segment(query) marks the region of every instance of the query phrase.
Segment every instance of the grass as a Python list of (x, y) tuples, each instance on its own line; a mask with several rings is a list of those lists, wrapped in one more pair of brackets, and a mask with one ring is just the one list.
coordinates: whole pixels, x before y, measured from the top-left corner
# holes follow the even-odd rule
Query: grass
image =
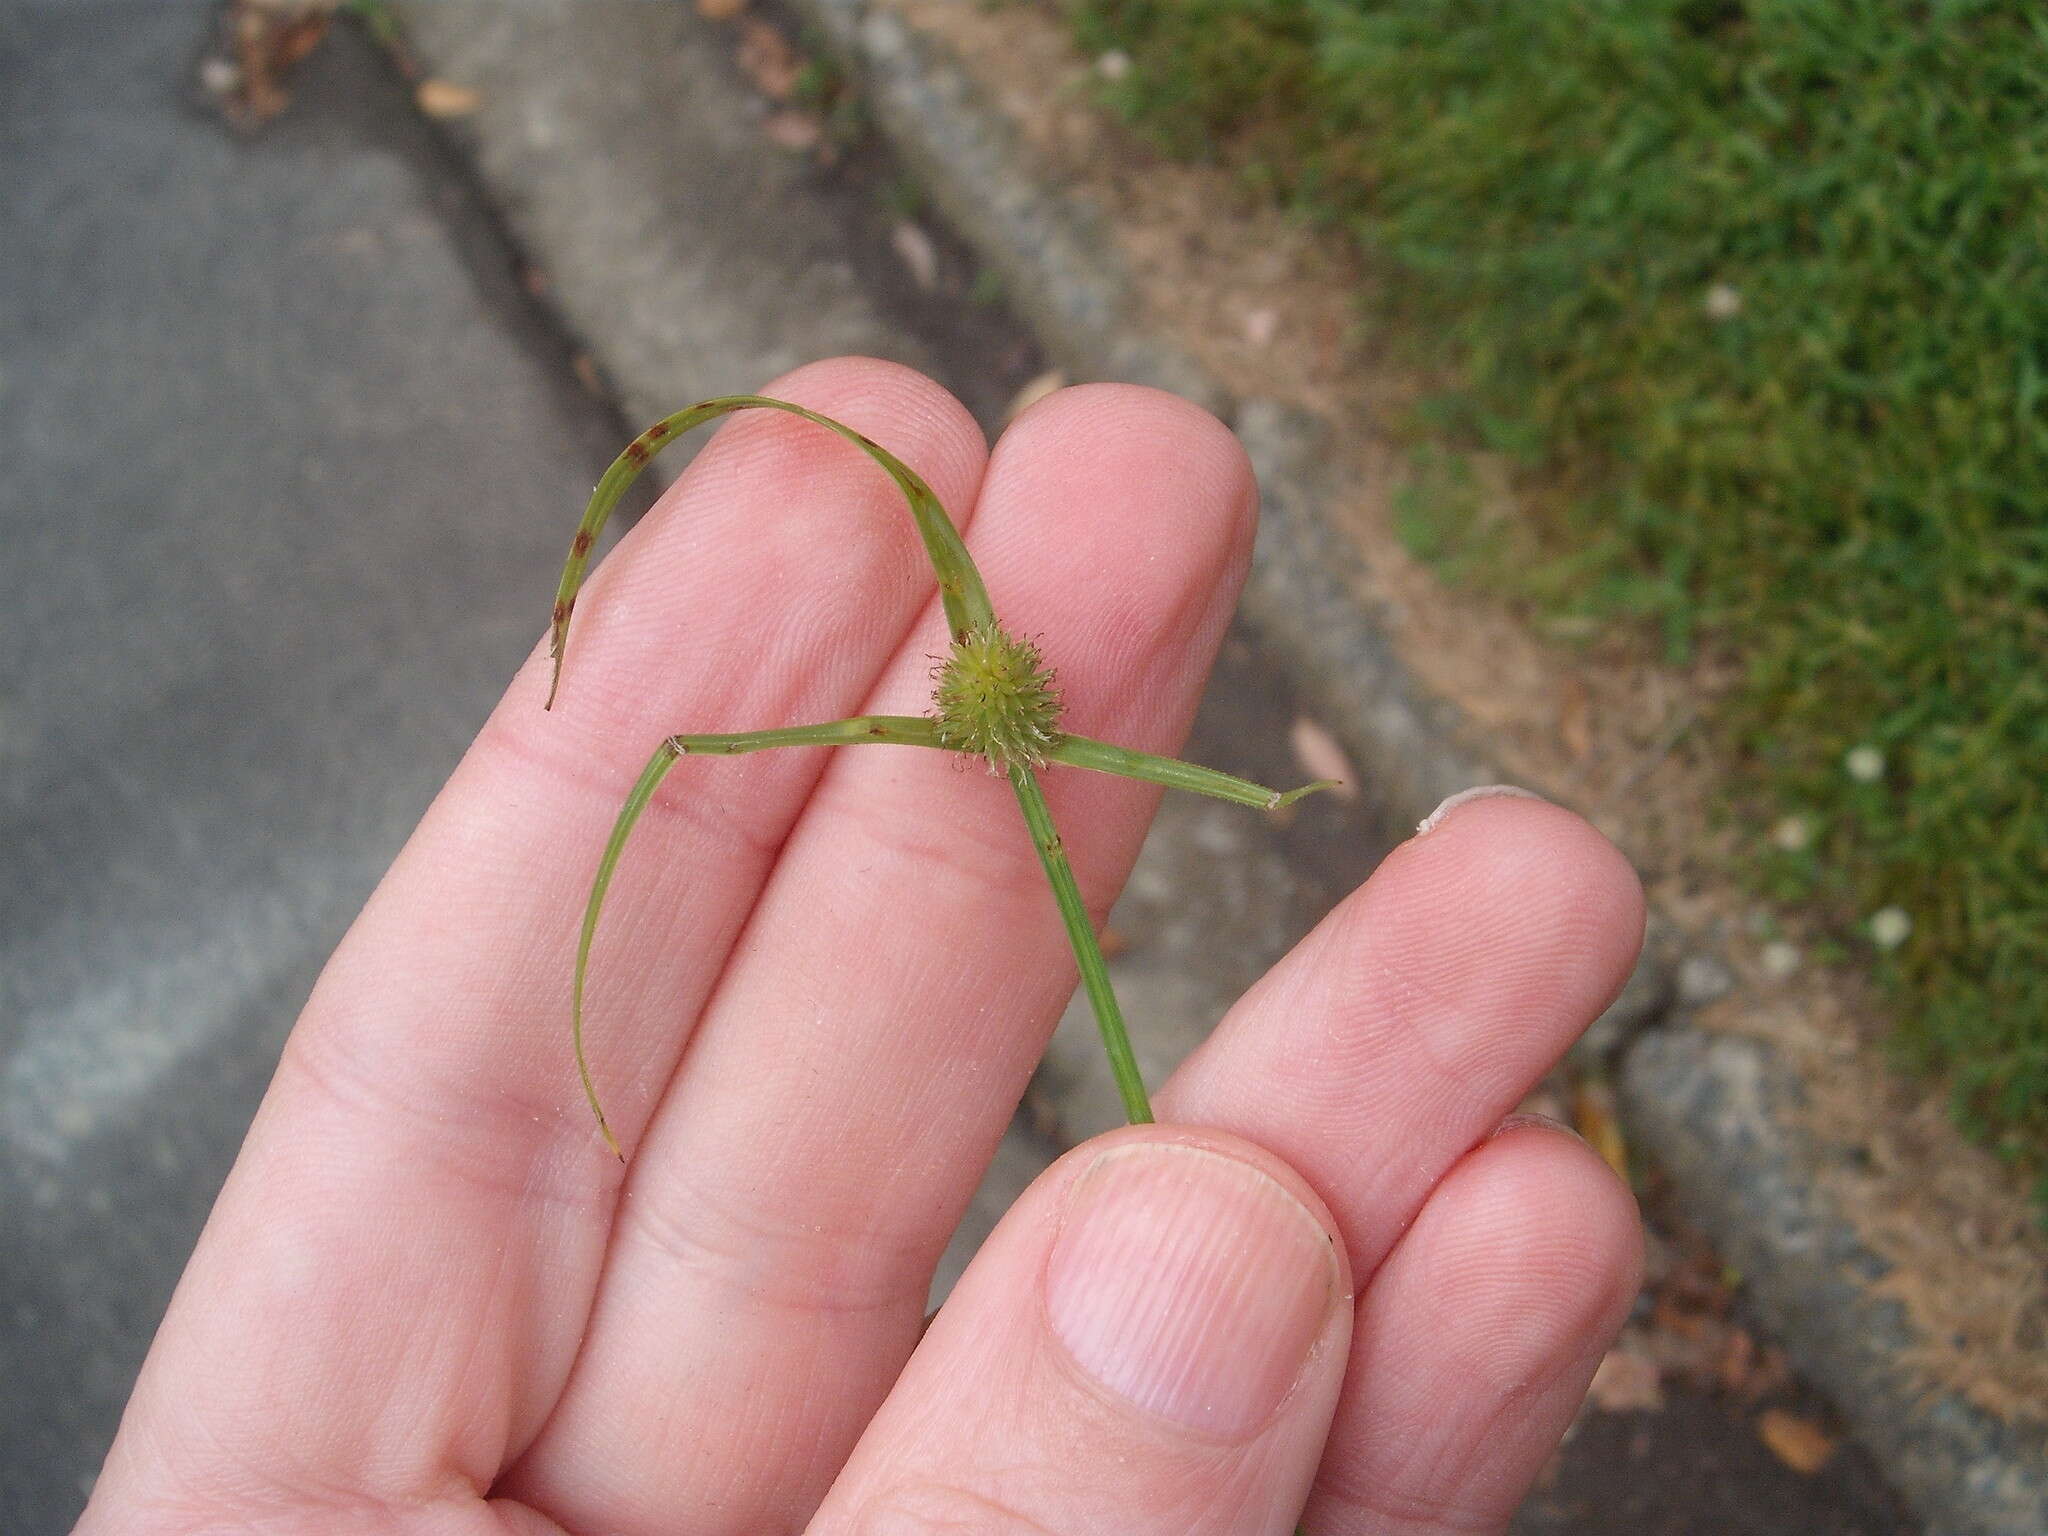
[(1221, 157), (1317, 217), (1348, 228), (1392, 274), (1391, 316), (1421, 362), (1460, 381), (1433, 416), (1441, 506), (1413, 500), (1400, 513), (1408, 537), (1456, 574), (1492, 569), (1457, 486), (1456, 444), (1504, 450), (1552, 493), (1530, 497), (1532, 558), (1495, 577), (1550, 617), (1629, 628), (1679, 662), (1704, 643), (1740, 658), (1742, 683), (1710, 724), (1740, 765), (1728, 804), (1755, 832), (1752, 876), (1764, 894), (1818, 913), (1886, 987), (1907, 1061), (1948, 1075), (1963, 1124), (2035, 1168), (2048, 1150), (2048, 259), (2048, 11), (2018, 0), (1063, 0), (1086, 48), (1129, 54), (1115, 103), (1171, 150)]

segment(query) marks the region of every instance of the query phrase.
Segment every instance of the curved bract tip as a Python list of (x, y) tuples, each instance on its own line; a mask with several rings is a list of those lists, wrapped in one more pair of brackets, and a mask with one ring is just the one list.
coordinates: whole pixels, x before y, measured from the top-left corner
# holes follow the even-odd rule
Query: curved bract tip
[(1293, 790), (1275, 794), (1267, 806), (1267, 810), (1278, 810), (1314, 793), (1341, 788), (1344, 781), (1332, 779), (1324, 779), (1311, 782)]

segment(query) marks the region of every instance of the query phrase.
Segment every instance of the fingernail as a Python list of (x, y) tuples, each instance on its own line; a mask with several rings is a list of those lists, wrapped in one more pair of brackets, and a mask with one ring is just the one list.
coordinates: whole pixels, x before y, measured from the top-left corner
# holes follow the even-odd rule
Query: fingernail
[(1487, 1139), (1492, 1140), (1522, 1128), (1540, 1128), (1548, 1131), (1559, 1132), (1583, 1140), (1571, 1126), (1551, 1116), (1534, 1112), (1521, 1111), (1508, 1115), (1496, 1126)]
[(1445, 799), (1417, 825), (1417, 836), (1424, 835), (1432, 831), (1455, 809), (1471, 801), (1496, 797), (1521, 798), (1541, 801), (1543, 797), (1518, 786), (1500, 784), (1476, 786), (1454, 793)]
[(1227, 1439), (1245, 1439), (1268, 1420), (1297, 1380), (1334, 1302), (1340, 1273), (1331, 1241), (1321, 1222), (1289, 1192), (1251, 1165), (1206, 1149), (1161, 1143), (1132, 1143), (1106, 1153), (1075, 1181), (1047, 1272), (1046, 1306), (1052, 1326), (1079, 1366), (1100, 1384), (1148, 1412)]

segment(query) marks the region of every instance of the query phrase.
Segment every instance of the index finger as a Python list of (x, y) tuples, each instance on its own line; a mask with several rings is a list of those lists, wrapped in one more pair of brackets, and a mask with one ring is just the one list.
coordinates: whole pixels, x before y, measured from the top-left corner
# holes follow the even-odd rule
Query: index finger
[[(597, 853), (621, 798), (654, 742), (671, 731), (763, 726), (846, 714), (856, 707), (922, 607), (932, 578), (894, 485), (856, 448), (806, 423), (764, 413), (732, 420), (592, 581), (561, 700), (545, 716), (546, 656), (537, 649), (318, 983), (151, 1354), (87, 1517), (178, 1489), (272, 1504), (295, 1495), (397, 1505), (485, 1486), (539, 1427), (577, 1349), (610, 1226), (619, 1170), (596, 1150), (567, 1047), (568, 987), (576, 923)], [(820, 767), (821, 752), (707, 766), (700, 797), (650, 810), (620, 913), (690, 904), (688, 936), (611, 991), (638, 1036), (613, 1042), (616, 1061), (640, 1064), (617, 1095), (629, 1119), (675, 1064), (684, 1022), (709, 990)], [(911, 371), (870, 360), (843, 360), (803, 369), (769, 388), (869, 433), (920, 471), (949, 507), (971, 508), (987, 452), (977, 426), (952, 397)]]

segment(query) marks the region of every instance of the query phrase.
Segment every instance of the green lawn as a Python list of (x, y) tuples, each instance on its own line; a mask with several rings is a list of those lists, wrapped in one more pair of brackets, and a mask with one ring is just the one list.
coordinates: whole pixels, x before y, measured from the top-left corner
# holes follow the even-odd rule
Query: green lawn
[(1490, 560), (1457, 494), (1411, 502), (1403, 519), (1417, 544), (1451, 567), (1502, 582), (1552, 623), (1626, 625), (1679, 660), (1705, 642), (1739, 656), (1744, 680), (1712, 727), (1737, 753), (1728, 809), (1753, 830), (1751, 875), (1767, 895), (1818, 914), (1888, 988), (1907, 1059), (1949, 1075), (1964, 1124), (2035, 1167), (2048, 1147), (2048, 144), (2048, 7), (2021, 0), (1064, 0), (1086, 48), (1130, 55), (1116, 103), (1172, 150), (1221, 157), (1359, 239), (1395, 276), (1391, 317), (1421, 361), (1460, 380), (1431, 416), (1440, 468), (1461, 442), (1511, 451), (1538, 485), (1534, 562)]

